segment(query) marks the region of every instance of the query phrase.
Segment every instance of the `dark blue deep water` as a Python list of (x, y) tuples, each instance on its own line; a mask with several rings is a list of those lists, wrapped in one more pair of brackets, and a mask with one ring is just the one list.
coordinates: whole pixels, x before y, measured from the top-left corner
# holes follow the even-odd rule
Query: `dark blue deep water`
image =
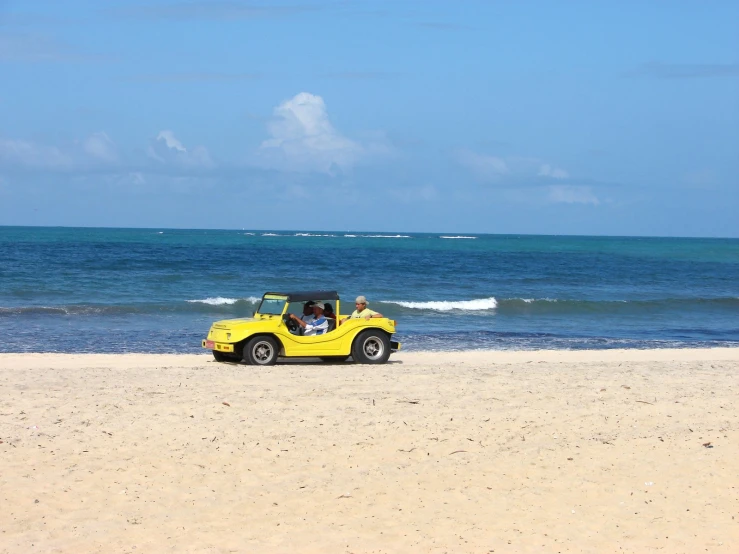
[(739, 239), (702, 239), (478, 235), (465, 237), (438, 234), (338, 233), (144, 229), (0, 228), (0, 352), (200, 352), (200, 340), (214, 320), (251, 315), (258, 297), (267, 290), (336, 289), (348, 301), (342, 313), (351, 307), (355, 295), (366, 294), (372, 308), (398, 321), (398, 335), (406, 350), (643, 348), (739, 346)]

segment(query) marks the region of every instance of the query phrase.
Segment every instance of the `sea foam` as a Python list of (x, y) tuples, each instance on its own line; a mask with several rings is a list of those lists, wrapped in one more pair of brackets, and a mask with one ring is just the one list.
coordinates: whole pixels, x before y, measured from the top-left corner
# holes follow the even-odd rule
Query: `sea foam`
[(242, 299), (234, 298), (214, 297), (210, 297), (205, 299), (187, 300), (187, 302), (192, 303), (199, 303), (211, 305), (232, 305), (236, 303), (240, 300), (242, 300), (253, 303), (259, 302), (262, 298), (254, 297), (250, 297)]
[(455, 310), (476, 311), (496, 309), (498, 303), (494, 297), (489, 298), (459, 301), (439, 301), (417, 302), (395, 301), (385, 301), (385, 303), (390, 303), (395, 304), (412, 309), (422, 309), (440, 311), (450, 311)]

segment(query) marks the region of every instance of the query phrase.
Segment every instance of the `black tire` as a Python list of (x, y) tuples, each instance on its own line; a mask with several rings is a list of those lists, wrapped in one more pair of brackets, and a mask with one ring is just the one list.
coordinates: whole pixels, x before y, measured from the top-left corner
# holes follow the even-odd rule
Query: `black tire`
[(325, 356), (320, 358), (323, 361), (329, 363), (338, 363), (346, 361), (349, 357), (350, 356)]
[(225, 353), (214, 350), (212, 351), (215, 361), (218, 362), (225, 362), (230, 360), (229, 356)]
[(391, 353), (390, 346), (390, 340), (385, 332), (378, 330), (365, 330), (356, 337), (352, 346), (352, 356), (355, 362), (362, 364), (375, 364), (386, 363)]
[(273, 338), (269, 336), (257, 336), (247, 341), (243, 349), (243, 358), (248, 364), (266, 366), (275, 364), (278, 358), (279, 348), (278, 342)]

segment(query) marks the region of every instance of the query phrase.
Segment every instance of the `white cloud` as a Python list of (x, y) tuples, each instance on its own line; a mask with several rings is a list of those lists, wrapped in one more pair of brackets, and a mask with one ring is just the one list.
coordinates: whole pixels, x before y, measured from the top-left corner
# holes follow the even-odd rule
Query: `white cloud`
[(562, 169), (554, 167), (548, 164), (542, 164), (539, 170), (538, 176), (551, 178), (556, 179), (565, 179), (569, 178), (569, 173)]
[(158, 135), (156, 140), (164, 142), (168, 148), (176, 150), (180, 152), (186, 152), (186, 149), (179, 140), (175, 137), (173, 132), (168, 130), (162, 130)]
[(601, 203), (592, 191), (590, 187), (584, 186), (562, 185), (554, 185), (549, 187), (549, 200), (556, 203), (576, 203), (597, 205)]
[(262, 142), (258, 151), (258, 164), (269, 168), (299, 172), (317, 172), (335, 174), (373, 156), (388, 153), (389, 149), (381, 143), (361, 144), (342, 135), (330, 122), (323, 98), (303, 91), (290, 99), (285, 101), (274, 109), (274, 119), (266, 127), (271, 138)]
[(458, 163), (469, 170), (480, 180), (487, 182), (497, 182), (506, 177), (510, 180), (520, 181), (540, 177), (548, 179), (564, 180), (570, 177), (569, 173), (565, 170), (543, 162), (538, 158), (514, 156), (506, 157), (500, 157), (492, 155), (480, 154), (467, 150), (460, 150), (455, 153), (455, 158)]
[(58, 171), (72, 171), (80, 169), (112, 164), (118, 162), (118, 155), (116, 145), (105, 132), (96, 132), (81, 141), (76, 140), (59, 146), (45, 144), (34, 141), (19, 139), (6, 139), (0, 138), (0, 166), (6, 166), (31, 170)]
[[(455, 153), (456, 161), (470, 171), (481, 181), (489, 183), (495, 183), (502, 181), (498, 186), (504, 186), (508, 188), (546, 187), (549, 201), (560, 203), (577, 203), (597, 205), (601, 202), (592, 191), (590, 187), (584, 186), (569, 185), (565, 183), (571, 177), (569, 172), (535, 157), (509, 156), (505, 158), (463, 150)], [(553, 185), (554, 181), (565, 182), (561, 184)]]
[(510, 170), (506, 161), (502, 158), (494, 156), (479, 154), (466, 150), (461, 150), (456, 153), (456, 159), (460, 164), (468, 169), (479, 179), (486, 181), (497, 181), (503, 176), (510, 174)]
[(0, 164), (5, 165), (27, 168), (40, 169), (69, 169), (74, 165), (74, 161), (71, 155), (54, 146), (48, 146), (29, 141), (14, 139), (4, 139), (0, 138)]
[(214, 164), (207, 149), (202, 146), (197, 146), (191, 149), (186, 148), (181, 141), (177, 139), (173, 132), (168, 130), (164, 130), (159, 132), (156, 138), (150, 145), (147, 154), (153, 159), (164, 164), (172, 164), (192, 168), (212, 168)]
[(116, 146), (105, 132), (95, 132), (84, 141), (83, 146), (84, 151), (89, 155), (104, 162), (108, 162), (112, 163), (118, 161), (118, 156)]

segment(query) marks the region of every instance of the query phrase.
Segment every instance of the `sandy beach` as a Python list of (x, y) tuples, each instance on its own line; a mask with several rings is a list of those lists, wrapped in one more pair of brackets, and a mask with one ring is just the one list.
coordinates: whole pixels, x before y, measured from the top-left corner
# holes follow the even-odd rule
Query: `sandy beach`
[(739, 544), (739, 349), (693, 350), (413, 353), (395, 354), (388, 365), (285, 363), (266, 368), (214, 363), (209, 355), (122, 355), (0, 354), (0, 552), (593, 552), (738, 552)]

